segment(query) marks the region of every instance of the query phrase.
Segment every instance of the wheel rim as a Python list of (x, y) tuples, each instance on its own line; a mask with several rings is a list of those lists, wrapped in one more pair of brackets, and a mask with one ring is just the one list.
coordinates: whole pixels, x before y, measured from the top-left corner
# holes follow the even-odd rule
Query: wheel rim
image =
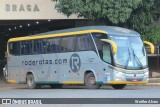
[(89, 84), (92, 85), (96, 84), (95, 83), (95, 77), (91, 77), (89, 80)]
[(30, 78), (28, 80), (28, 85), (31, 86), (33, 85), (33, 80), (34, 79)]

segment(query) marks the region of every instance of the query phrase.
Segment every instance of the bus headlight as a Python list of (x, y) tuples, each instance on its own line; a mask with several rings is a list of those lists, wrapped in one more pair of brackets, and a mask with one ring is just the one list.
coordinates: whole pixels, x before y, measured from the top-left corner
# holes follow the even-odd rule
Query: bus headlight
[(114, 74), (115, 78), (116, 81), (120, 81), (124, 80), (124, 73), (119, 71), (114, 70)]
[(149, 72), (144, 72), (144, 76), (147, 77), (149, 76)]
[(144, 76), (147, 77), (149, 76), (149, 71), (150, 70), (146, 69), (142, 72), (144, 72)]
[(114, 71), (114, 73), (118, 76), (123, 76), (125, 74), (119, 71)]

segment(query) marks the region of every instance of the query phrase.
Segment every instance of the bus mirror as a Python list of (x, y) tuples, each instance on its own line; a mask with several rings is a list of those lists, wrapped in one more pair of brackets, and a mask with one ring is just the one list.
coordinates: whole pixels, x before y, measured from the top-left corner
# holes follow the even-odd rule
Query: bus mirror
[(154, 46), (151, 42), (145, 41), (144, 40), (144, 44), (149, 45), (151, 54), (154, 54)]
[(102, 39), (100, 40), (108, 43), (111, 44), (111, 45), (113, 49), (113, 53), (116, 54), (117, 52), (117, 46), (115, 42), (111, 40), (107, 39)]

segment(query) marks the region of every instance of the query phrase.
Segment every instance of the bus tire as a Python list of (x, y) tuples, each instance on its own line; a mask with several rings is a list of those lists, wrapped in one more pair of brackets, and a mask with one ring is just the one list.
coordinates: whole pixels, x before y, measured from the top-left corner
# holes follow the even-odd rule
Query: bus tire
[(111, 86), (115, 89), (121, 89), (125, 88), (126, 84), (115, 84), (117, 85), (113, 85)]
[(35, 82), (35, 80), (33, 74), (29, 74), (28, 76), (27, 74), (27, 85), (29, 89), (33, 89), (40, 88), (40, 85), (37, 85)]
[(88, 73), (85, 77), (85, 82), (86, 88), (91, 89), (99, 89), (101, 86), (102, 85), (98, 85), (97, 86), (95, 77), (93, 73)]

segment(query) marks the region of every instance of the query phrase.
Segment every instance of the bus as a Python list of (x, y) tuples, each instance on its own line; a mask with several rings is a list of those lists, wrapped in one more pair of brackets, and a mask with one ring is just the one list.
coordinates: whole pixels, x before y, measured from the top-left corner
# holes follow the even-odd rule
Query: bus
[(112, 26), (87, 26), (85, 27), (81, 27), (62, 30), (48, 32), (29, 36), (13, 38), (9, 39), (7, 45), (7, 66), (5, 70), (7, 75), (7, 81), (10, 83), (16, 83), (27, 84), (28, 88), (31, 89), (39, 88), (43, 85), (49, 85), (52, 87), (60, 87), (65, 84), (79, 84), (83, 85), (89, 89), (98, 89), (102, 84), (111, 85), (115, 89), (122, 89), (128, 84), (147, 84), (149, 78), (149, 74), (147, 58), (147, 54), (145, 48), (145, 44), (150, 47), (150, 52), (154, 54), (154, 47), (152, 43), (145, 41), (143, 42), (139, 33), (135, 32), (135, 31), (124, 28)]

